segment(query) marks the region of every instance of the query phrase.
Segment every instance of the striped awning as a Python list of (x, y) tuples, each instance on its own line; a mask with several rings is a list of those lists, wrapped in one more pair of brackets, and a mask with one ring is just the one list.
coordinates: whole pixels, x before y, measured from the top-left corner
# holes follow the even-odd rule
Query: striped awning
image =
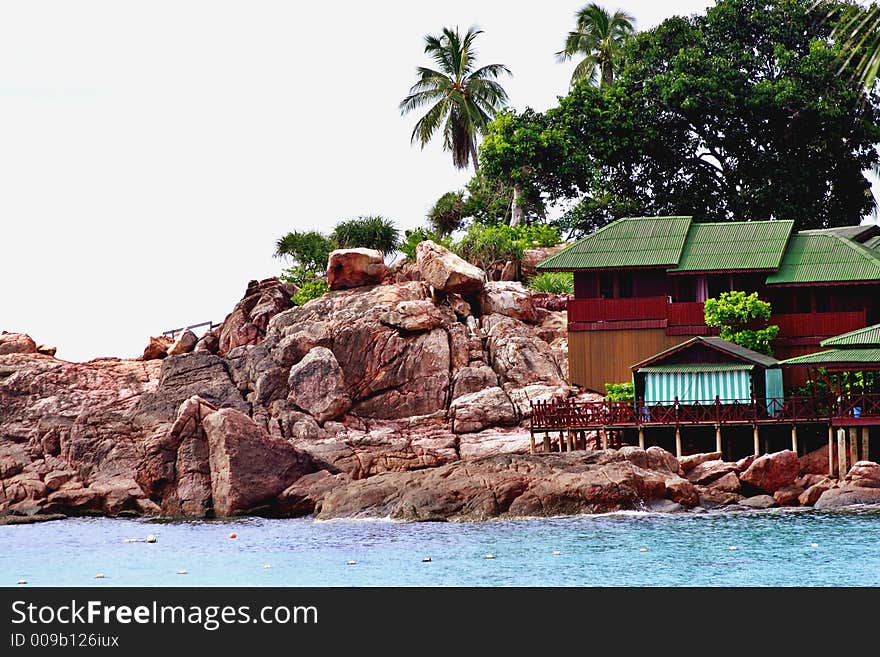
[(749, 369), (728, 369), (726, 370), (700, 371), (669, 371), (659, 372), (638, 370), (645, 375), (645, 403), (650, 405), (659, 404), (672, 404), (677, 397), (680, 403), (709, 402), (717, 397), (723, 402), (730, 403), (734, 401), (748, 403), (751, 399), (751, 374)]

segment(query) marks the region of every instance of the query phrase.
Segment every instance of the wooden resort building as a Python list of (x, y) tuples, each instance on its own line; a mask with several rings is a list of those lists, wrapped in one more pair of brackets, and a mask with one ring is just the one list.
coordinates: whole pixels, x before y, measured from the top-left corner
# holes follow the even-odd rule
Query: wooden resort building
[[(602, 446), (658, 444), (678, 454), (718, 450), (728, 459), (789, 448), (803, 454), (828, 442), (830, 474), (845, 473), (855, 460), (870, 458), (871, 437), (880, 437), (880, 277), (880, 228), (872, 225), (792, 233), (792, 222), (775, 221), (699, 224), (686, 217), (620, 219), (539, 264), (539, 271), (574, 271), (575, 295), (568, 306), (571, 383), (598, 392), (608, 383), (633, 382), (635, 401), (543, 402), (532, 405), (532, 439), (543, 438), (543, 450), (584, 448), (594, 432)], [(717, 338), (703, 320), (703, 301), (727, 290), (754, 291), (773, 305), (771, 322), (781, 327), (773, 348), (778, 360)], [(809, 382), (797, 395), (784, 392)]]
[[(632, 365), (695, 336), (714, 336), (718, 332), (704, 323), (703, 302), (726, 290), (756, 292), (773, 306), (771, 322), (781, 328), (773, 347), (776, 357), (786, 359), (818, 351), (824, 339), (880, 322), (880, 226), (870, 225), (795, 232), (791, 221), (698, 223), (687, 217), (621, 218), (538, 264), (537, 270), (573, 272), (575, 295), (568, 305), (569, 364), (572, 384), (603, 393), (605, 384), (628, 381)], [(800, 371), (786, 371), (786, 384), (803, 383)]]

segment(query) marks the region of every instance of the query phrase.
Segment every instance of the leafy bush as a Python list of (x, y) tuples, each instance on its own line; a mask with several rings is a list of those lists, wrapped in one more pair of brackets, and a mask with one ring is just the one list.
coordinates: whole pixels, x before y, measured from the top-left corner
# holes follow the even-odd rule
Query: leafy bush
[(452, 191), (441, 196), (429, 211), (427, 217), (434, 234), (445, 236), (460, 228), (464, 217), (464, 191)]
[(773, 356), (770, 342), (778, 336), (779, 326), (771, 325), (758, 329), (749, 326), (769, 319), (771, 315), (771, 304), (759, 299), (757, 292), (750, 294), (740, 291), (722, 292), (717, 299), (707, 299), (704, 305), (705, 322), (709, 326), (719, 327), (721, 338), (761, 353)]
[(574, 294), (574, 277), (572, 272), (545, 272), (531, 278), (528, 282), (528, 287), (534, 291), (553, 294)]
[(387, 254), (392, 252), (398, 247), (400, 240), (400, 232), (394, 222), (378, 215), (364, 216), (338, 223), (331, 234), (330, 239), (338, 248), (364, 248), (375, 249)]
[(523, 251), (528, 248), (554, 246), (560, 242), (560, 235), (556, 228), (543, 224), (529, 224), (512, 227), (504, 224), (486, 225), (475, 223), (468, 230), (459, 243), (455, 245), (454, 250), (461, 257), (485, 269), (498, 262), (521, 259)]
[(609, 402), (630, 401), (634, 401), (634, 391), (632, 382), (615, 383), (605, 383), (606, 395), (605, 399)]
[(423, 241), (431, 240), (449, 249), (453, 248), (451, 237), (442, 237), (434, 232), (426, 228), (420, 227), (421, 228), (410, 229), (405, 231), (405, 237), (398, 247), (398, 248), (411, 262), (415, 262), (416, 258), (415, 252), (417, 245)]
[(290, 258), (295, 265), (287, 270), (282, 274), (282, 279), (300, 286), (312, 278), (322, 275), (326, 270), (329, 255), (333, 248), (331, 241), (322, 234), (316, 231), (292, 231), (277, 240), (275, 253), (275, 257)]
[(305, 283), (291, 298), (291, 302), (298, 307), (307, 303), (307, 302), (320, 297), (327, 293), (329, 290), (327, 283), (322, 280), (313, 280)]

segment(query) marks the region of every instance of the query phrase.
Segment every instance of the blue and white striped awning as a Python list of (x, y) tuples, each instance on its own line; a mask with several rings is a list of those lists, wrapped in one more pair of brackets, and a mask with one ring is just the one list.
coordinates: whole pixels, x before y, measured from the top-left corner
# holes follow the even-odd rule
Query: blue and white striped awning
[(735, 401), (746, 403), (750, 402), (752, 393), (751, 378), (752, 365), (732, 365), (722, 368), (709, 366), (705, 371), (700, 371), (699, 366), (685, 365), (678, 368), (672, 366), (646, 367), (637, 371), (645, 376), (645, 403), (651, 405), (673, 403), (677, 398), (680, 403), (710, 402), (715, 400), (716, 396), (723, 402), (730, 403)]

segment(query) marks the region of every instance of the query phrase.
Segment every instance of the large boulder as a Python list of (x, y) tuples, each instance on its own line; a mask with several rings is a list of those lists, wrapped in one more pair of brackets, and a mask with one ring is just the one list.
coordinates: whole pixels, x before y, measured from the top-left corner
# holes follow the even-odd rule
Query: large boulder
[(487, 335), (486, 344), (492, 367), (504, 383), (519, 388), (533, 384), (542, 384), (552, 386), (567, 386), (557, 363), (550, 345), (540, 338), (523, 322), (503, 315), (494, 314), (481, 318), (481, 324)]
[(813, 506), (822, 496), (825, 492), (835, 487), (835, 483), (828, 477), (823, 480), (815, 483), (807, 488), (798, 496), (798, 503), (802, 506)]
[(322, 424), (328, 420), (338, 418), (347, 412), (351, 406), (351, 400), (345, 390), (343, 371), (332, 351), (324, 347), (314, 347), (298, 363), (291, 368), (287, 383), (289, 391), (288, 400), (294, 405), (313, 416), (318, 423)]
[(183, 331), (174, 343), (170, 347), (167, 352), (167, 356), (173, 356), (185, 354), (193, 351), (199, 340), (198, 337), (190, 330), (188, 329)]
[(295, 290), (291, 285), (281, 283), (277, 278), (270, 278), (262, 281), (253, 281), (249, 283), (243, 298), (226, 318), (220, 329), (217, 349), (220, 355), (225, 355), (233, 349), (240, 346), (259, 344), (265, 337), (270, 320), (278, 314), (292, 307), (291, 297)]
[(498, 314), (510, 317), (525, 322), (535, 324), (538, 320), (537, 313), (530, 294), (519, 282), (487, 282), (479, 296), (480, 309), (482, 315)]
[(689, 470), (685, 477), (694, 484), (706, 485), (730, 473), (735, 472), (736, 466), (734, 463), (727, 462), (720, 459), (703, 461)]
[(740, 476), (741, 481), (752, 485), (771, 495), (780, 489), (793, 485), (798, 476), (800, 468), (797, 454), (789, 449), (784, 451), (763, 455), (757, 458)]
[(697, 466), (708, 461), (715, 461), (722, 460), (722, 456), (721, 452), (711, 452), (709, 453), (702, 453), (679, 457), (683, 473), (687, 474)]
[(282, 515), (294, 517), (308, 515), (320, 510), (320, 504), (323, 498), (332, 490), (350, 481), (350, 477), (346, 473), (332, 474), (326, 470), (305, 475), (297, 480), (280, 494), (276, 500), (276, 512)]
[(304, 475), (316, 470), (309, 457), (299, 452), (288, 443), (268, 436), (246, 415), (233, 409), (221, 409), (205, 417), (202, 423), (206, 431), (210, 455), (211, 486), (214, 512), (219, 516), (228, 516), (249, 510), (272, 501), (295, 481)]
[(377, 250), (362, 248), (332, 250), (328, 260), (327, 277), (328, 287), (332, 290), (337, 290), (379, 284), (385, 278), (391, 275), (389, 268), (385, 265), (382, 252)]
[(419, 244), (416, 249), (416, 259), (423, 280), (436, 289), (448, 293), (471, 294), (478, 293), (486, 282), (485, 273), (477, 267), (469, 263), (442, 246), (432, 241), (428, 240)]
[(491, 368), (485, 365), (478, 365), (463, 368), (457, 372), (453, 380), (453, 389), (452, 398), (453, 400), (466, 395), (497, 386), (498, 386), (498, 376)]
[(811, 474), (818, 475), (827, 475), (829, 470), (829, 462), (828, 447), (827, 444), (798, 458), (799, 466), (799, 471), (801, 475)]
[(515, 424), (517, 420), (516, 412), (507, 394), (499, 387), (491, 387), (459, 397), (453, 401), (450, 407), (450, 416), (452, 420), (452, 428), (455, 433), (473, 433), (491, 426), (507, 426)]
[(546, 259), (558, 253), (568, 245), (563, 244), (551, 247), (541, 247), (526, 249), (523, 251), (520, 263), (521, 276), (525, 281), (532, 277), (537, 273), (536, 266)]
[(37, 345), (31, 337), (25, 334), (19, 333), (11, 333), (4, 331), (0, 334), (0, 355), (15, 354), (31, 354), (37, 352)]
[(168, 352), (173, 344), (173, 340), (167, 336), (159, 336), (155, 337), (150, 337), (149, 342), (142, 353), (141, 360), (145, 361), (162, 359), (168, 357)]
[(831, 488), (823, 492), (814, 505), (814, 508), (821, 510), (827, 510), (841, 508), (853, 505), (875, 505), (880, 504), (880, 488), (872, 488), (848, 486)]
[(869, 461), (858, 461), (852, 467), (845, 477), (845, 484), (849, 486), (867, 488), (880, 488), (880, 464)]

